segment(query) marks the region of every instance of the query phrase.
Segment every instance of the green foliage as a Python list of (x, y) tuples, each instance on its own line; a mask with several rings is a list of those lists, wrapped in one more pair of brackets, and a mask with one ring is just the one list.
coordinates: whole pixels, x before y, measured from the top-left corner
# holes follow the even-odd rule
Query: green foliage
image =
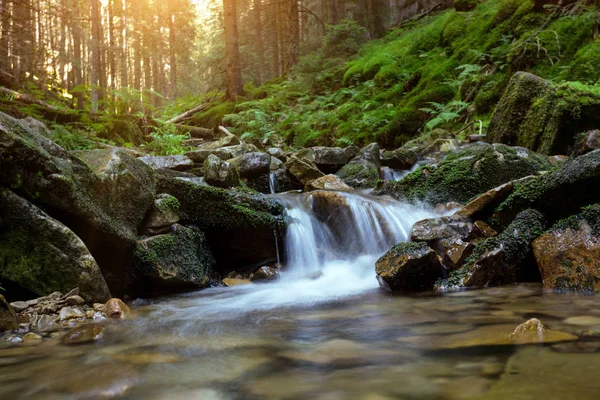
[(342, 20), (338, 25), (328, 26), (323, 43), (323, 51), (330, 56), (351, 55), (356, 53), (360, 48), (361, 43), (364, 41), (367, 31), (366, 29), (355, 21), (349, 20)]
[(67, 150), (89, 150), (96, 147), (96, 143), (90, 138), (90, 134), (84, 130), (70, 127), (67, 125), (60, 125), (56, 124), (50, 127), (49, 138)]
[(172, 155), (181, 154), (188, 150), (187, 146), (183, 142), (186, 140), (190, 139), (189, 135), (183, 135), (178, 133), (176, 125), (174, 124), (163, 121), (159, 121), (159, 124), (150, 135), (152, 139), (147, 146), (154, 154), (161, 155)]
[(446, 104), (442, 104), (434, 102), (430, 102), (431, 108), (421, 108), (421, 111), (424, 111), (431, 115), (431, 119), (425, 124), (425, 128), (430, 131), (448, 124), (461, 118), (464, 111), (469, 107), (469, 103), (461, 101), (452, 101)]

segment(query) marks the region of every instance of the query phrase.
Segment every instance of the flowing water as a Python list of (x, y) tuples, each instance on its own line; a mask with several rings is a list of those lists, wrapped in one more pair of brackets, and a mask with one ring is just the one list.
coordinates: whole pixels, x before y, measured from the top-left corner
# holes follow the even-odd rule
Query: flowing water
[[(133, 307), (137, 315), (132, 321), (107, 322), (105, 338), (99, 343), (68, 348), (51, 339), (36, 346), (0, 346), (0, 399), (124, 398), (129, 399), (366, 399), (596, 399), (600, 390), (600, 309), (597, 296), (548, 293), (531, 284), (475, 291), (395, 297), (379, 289), (374, 274), (374, 263), (391, 245), (407, 239), (412, 223), (434, 215), (433, 211), (367, 195), (317, 192), (313, 194), (286, 194), (277, 196), (287, 209), (290, 222), (283, 253), (286, 267), (280, 280), (274, 283), (212, 289), (166, 298), (134, 301)], [(505, 340), (517, 325), (536, 316), (558, 335), (539, 338), (549, 343), (515, 346)]]

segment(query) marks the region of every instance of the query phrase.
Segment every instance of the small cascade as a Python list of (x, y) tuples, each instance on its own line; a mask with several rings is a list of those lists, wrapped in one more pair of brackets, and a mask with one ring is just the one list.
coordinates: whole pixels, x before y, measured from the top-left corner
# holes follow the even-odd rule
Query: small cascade
[(270, 172), (269, 177), (269, 185), (271, 195), (276, 193), (275, 183), (275, 176), (274, 172)]

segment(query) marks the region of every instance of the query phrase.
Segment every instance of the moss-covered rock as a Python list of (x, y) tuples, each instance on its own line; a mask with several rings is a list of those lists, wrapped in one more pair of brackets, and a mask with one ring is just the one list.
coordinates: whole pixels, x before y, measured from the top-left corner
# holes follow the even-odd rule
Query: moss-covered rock
[(419, 155), (415, 150), (408, 148), (400, 148), (393, 151), (383, 151), (381, 157), (381, 165), (389, 167), (395, 169), (399, 169), (404, 170), (409, 169), (417, 163), (419, 159)]
[(315, 164), (319, 170), (327, 174), (332, 174), (338, 171), (358, 154), (360, 149), (355, 146), (350, 146), (345, 148), (335, 147), (313, 147), (301, 150), (298, 154), (298, 157), (302, 159), (309, 160)]
[(381, 165), (380, 154), (380, 149), (378, 143), (373, 143), (360, 150), (360, 152), (347, 164), (335, 174), (340, 178), (348, 185), (354, 188), (373, 188), (379, 179), (379, 169)]
[(222, 160), (218, 157), (212, 154), (207, 157), (203, 164), (204, 170), (204, 177), (207, 183), (210, 185), (223, 188), (228, 188), (235, 187), (240, 185), (240, 177), (236, 167), (228, 162)]
[(19, 322), (17, 318), (16, 314), (14, 310), (2, 295), (0, 295), (0, 333), (6, 331), (17, 330)]
[(271, 156), (265, 153), (259, 152), (251, 152), (229, 160), (228, 162), (235, 166), (239, 172), (240, 177), (246, 179), (254, 179), (259, 177), (262, 175), (268, 175), (270, 171), (271, 160)]
[(228, 191), (220, 188), (199, 185), (176, 178), (158, 177), (158, 188), (161, 193), (167, 193), (177, 198), (181, 205), (180, 210), (181, 222), (198, 226), (206, 235), (211, 248), (216, 257), (219, 271), (229, 271), (241, 267), (277, 259), (276, 240), (281, 240), (285, 228), (283, 207), (278, 203), (259, 195), (250, 194), (237, 190)]
[(569, 82), (555, 84), (528, 73), (518, 72), (513, 77), (494, 114), (488, 130), (488, 140), (494, 142), (520, 146), (545, 154), (570, 154), (577, 135), (590, 130), (600, 128), (600, 92), (596, 87), (583, 85), (577, 82)]
[(28, 293), (35, 297), (45, 296), (54, 292), (68, 293), (73, 287), (78, 287), (82, 297), (91, 302), (104, 302), (111, 296), (99, 267), (82, 241), (68, 228), (10, 190), (0, 187), (0, 282), (7, 283), (18, 290), (17, 296)]
[(154, 235), (169, 232), (172, 226), (178, 222), (180, 218), (179, 216), (180, 202), (174, 197), (167, 194), (160, 194), (157, 197), (152, 207), (146, 216), (143, 226), (146, 234)]
[(308, 159), (303, 159), (297, 156), (291, 156), (287, 161), (285, 165), (287, 171), (298, 181), (304, 185), (313, 180), (324, 176), (323, 172), (321, 172), (313, 162)]
[(209, 284), (214, 274), (215, 261), (204, 235), (200, 230), (175, 224), (169, 233), (144, 239), (139, 242), (135, 253), (134, 270), (136, 285), (139, 293), (159, 293), (204, 287)]
[(539, 273), (533, 262), (531, 243), (536, 238), (542, 234), (546, 226), (546, 222), (543, 215), (538, 211), (529, 209), (520, 213), (515, 219), (500, 235), (486, 239), (477, 245), (472, 254), (461, 268), (452, 272), (446, 284), (450, 286), (467, 287), (475, 287), (494, 286), (512, 283), (539, 279)]
[(482, 143), (465, 146), (456, 151), (449, 154), (446, 159), (438, 164), (422, 167), (413, 172), (400, 181), (392, 181), (386, 182), (373, 193), (381, 195), (387, 194), (404, 201), (426, 201), (433, 204), (453, 202), (465, 203), (478, 195), (512, 180), (535, 174), (540, 171), (550, 170), (551, 166), (547, 157), (534, 153), (523, 148), (514, 148), (500, 144), (491, 145)]

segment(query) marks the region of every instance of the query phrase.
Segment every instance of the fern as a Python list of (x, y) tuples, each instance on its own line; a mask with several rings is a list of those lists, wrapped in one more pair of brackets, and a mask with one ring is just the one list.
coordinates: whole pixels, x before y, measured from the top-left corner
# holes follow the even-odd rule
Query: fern
[(442, 104), (434, 102), (428, 102), (432, 106), (419, 109), (431, 115), (430, 120), (424, 125), (425, 129), (429, 131), (455, 121), (461, 118), (463, 113), (466, 111), (470, 104), (460, 100), (455, 100), (446, 104)]

